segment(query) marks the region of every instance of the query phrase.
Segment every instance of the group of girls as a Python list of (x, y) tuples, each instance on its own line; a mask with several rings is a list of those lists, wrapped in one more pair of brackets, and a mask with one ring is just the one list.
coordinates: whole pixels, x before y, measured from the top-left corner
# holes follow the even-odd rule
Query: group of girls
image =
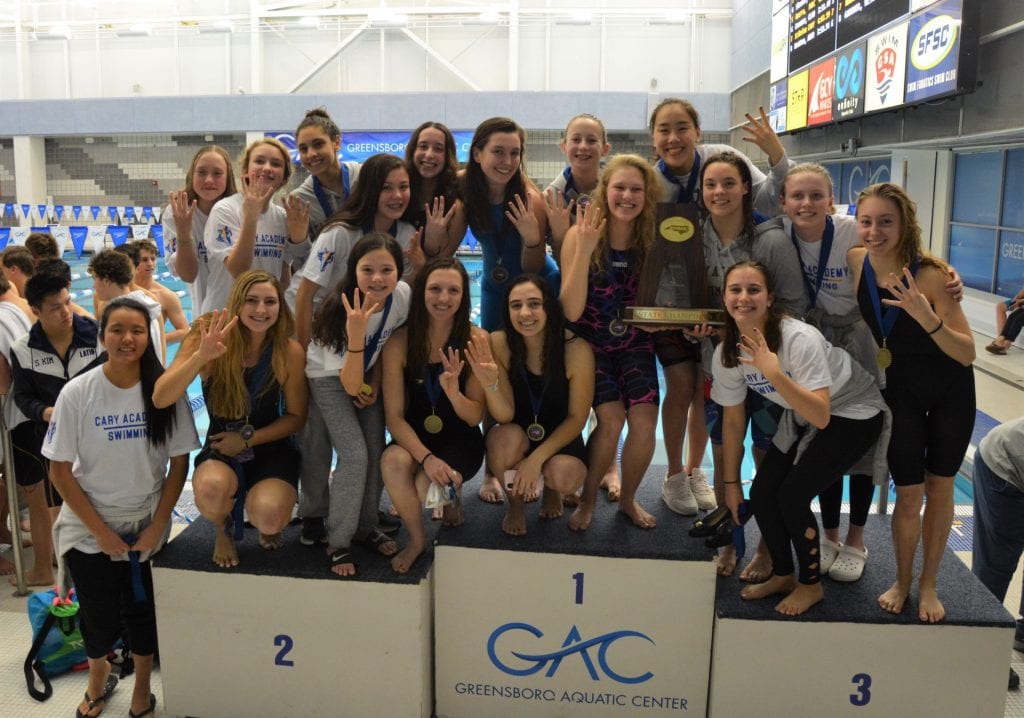
[[(476, 128), (466, 169), (459, 172), (452, 135), (442, 124), (424, 123), (414, 132), (404, 160), (378, 155), (360, 166), (337, 162), (340, 132), (323, 110), (310, 111), (296, 133), (300, 158), (311, 176), (281, 204), (272, 199), (291, 173), (288, 150), (269, 137), (249, 145), (242, 159), (238, 192), (228, 156), (216, 146), (201, 149), (164, 215), (172, 269), (189, 282), (200, 315), (168, 370), (160, 373), (142, 306), (116, 299), (102, 313), (102, 336), (109, 358), (103, 368), (72, 381), (59, 400), (46, 447), (67, 505), (58, 532), (79, 591), (91, 673), (81, 714), (95, 715), (114, 687), (101, 658), (118, 632), (120, 599), (110, 587), (131, 584), (130, 552), (139, 552), (149, 598), (125, 614), (139, 673), (132, 699), (133, 716), (153, 709), (147, 678), (155, 644), (147, 557), (165, 541), (170, 511), (186, 477), (186, 454), (198, 444), (184, 397), (189, 382), (200, 376), (211, 424), (192, 477), (196, 506), (217, 527), (213, 558), (220, 567), (235, 566), (243, 508), (267, 550), (277, 547), (299, 496), (303, 543), (325, 544), (329, 569), (342, 577), (357, 574), (353, 543), (388, 557), (395, 572), (406, 573), (425, 549), (424, 499), (440, 494), (444, 524), (462, 522), (461, 487), (487, 463), (481, 497), (508, 503), (502, 529), (513, 536), (527, 532), (525, 502), (540, 495), (540, 517), (554, 519), (580, 491), (569, 528), (588, 528), (602, 482), (634, 525), (652, 529), (656, 520), (635, 498), (653, 455), (660, 393), (655, 356), (666, 370), (666, 399), (661, 403), (669, 465), (664, 495), (673, 510), (686, 514), (721, 503), (741, 520), (740, 463), (746, 426), (752, 421), (759, 464), (749, 504), (764, 541), (745, 571), (745, 599), (783, 594), (778, 612), (801, 614), (823, 598), (822, 575), (855, 581), (867, 560), (863, 528), (875, 483), (891, 472), (898, 489), (893, 528), (898, 576), (878, 604), (898, 614), (911, 596), (915, 547), (924, 544), (917, 605), (922, 622), (944, 618), (935, 583), (952, 516), (952, 478), (966, 449), (974, 416), (971, 336), (944, 263), (924, 253), (913, 202), (894, 184), (873, 185), (860, 194), (855, 219), (833, 214), (829, 173), (814, 164), (792, 167), (765, 118), (748, 117), (748, 137), (770, 156), (767, 177), (731, 148), (701, 145), (699, 117), (690, 103), (671, 98), (654, 109), (650, 126), (658, 164), (634, 155), (612, 156), (603, 125), (591, 115), (572, 118), (562, 144), (570, 165), (542, 195), (524, 171), (525, 134), (513, 121), (495, 117)], [(622, 322), (653, 244), (659, 201), (698, 205), (711, 304), (726, 310), (726, 326), (647, 332)], [(453, 254), (468, 226), (484, 248), (480, 328), (471, 321), (470, 277)], [(88, 412), (143, 417), (147, 429), (116, 448), (94, 438)], [(385, 486), (410, 538), (400, 548), (378, 508)], [(852, 475), (850, 529), (840, 543), (838, 516), (842, 474)], [(713, 445), (714, 499), (698, 469), (708, 432)], [(737, 559), (728, 547), (719, 556), (719, 572), (732, 573)], [(823, 533), (809, 507), (821, 495)], [(135, 476), (132, 486), (111, 486), (110, 476)], [(105, 470), (112, 463), (149, 467), (144, 471)], [(585, 444), (582, 434), (591, 409), (597, 420)], [(629, 428), (619, 461), (617, 450), (623, 426)], [(688, 426), (691, 453), (681, 455)]]

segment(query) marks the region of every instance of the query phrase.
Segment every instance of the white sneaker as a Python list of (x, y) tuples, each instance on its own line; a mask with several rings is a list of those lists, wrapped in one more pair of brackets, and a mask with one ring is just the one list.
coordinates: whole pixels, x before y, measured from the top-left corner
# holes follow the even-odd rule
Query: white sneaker
[(690, 488), (700, 510), (712, 510), (717, 508), (717, 501), (713, 491), (708, 484), (706, 474), (699, 468), (695, 468), (689, 478)]
[(685, 471), (667, 476), (663, 484), (662, 499), (671, 510), (680, 515), (689, 516), (698, 514), (698, 503), (691, 488), (690, 480)]

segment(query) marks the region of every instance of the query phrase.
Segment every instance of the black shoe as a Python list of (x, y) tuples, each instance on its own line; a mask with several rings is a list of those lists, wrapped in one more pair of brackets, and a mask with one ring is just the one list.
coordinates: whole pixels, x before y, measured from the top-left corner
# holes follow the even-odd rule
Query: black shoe
[(727, 516), (725, 520), (718, 523), (713, 531), (705, 541), (705, 547), (712, 549), (716, 549), (733, 544), (733, 530), (735, 525), (731, 517), (731, 512), (727, 511)]
[(1014, 650), (1024, 653), (1024, 620), (1018, 620), (1013, 646)]
[(1011, 668), (1009, 669), (1008, 686), (1008, 690), (1015, 690), (1019, 689), (1020, 683), (1020, 678), (1018, 674)]
[(724, 521), (730, 518), (731, 514), (730, 509), (723, 504), (695, 522), (689, 530), (689, 535), (696, 538), (707, 537), (714, 535), (719, 525)]
[(302, 519), (302, 527), (300, 537), (300, 541), (303, 545), (310, 546), (327, 543), (327, 534), (323, 517), (306, 517)]
[(397, 517), (390, 515), (386, 512), (378, 510), (378, 523), (377, 530), (390, 536), (397, 534), (401, 527), (401, 520)]

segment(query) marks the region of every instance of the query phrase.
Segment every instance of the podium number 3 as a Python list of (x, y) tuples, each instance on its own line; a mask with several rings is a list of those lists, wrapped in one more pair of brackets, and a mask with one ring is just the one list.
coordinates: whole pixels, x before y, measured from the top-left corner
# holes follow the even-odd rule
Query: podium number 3
[(275, 665), (290, 667), (294, 666), (294, 661), (286, 658), (285, 657), (293, 647), (293, 640), (289, 635), (281, 634), (274, 637), (274, 645), (281, 647), (275, 658)]
[(855, 706), (864, 706), (868, 704), (871, 698), (870, 689), (872, 680), (869, 674), (864, 673), (860, 673), (853, 676), (852, 681), (856, 687), (858, 693), (850, 694), (850, 703)]
[(575, 604), (583, 604), (584, 575), (581, 571), (572, 575), (572, 579), (574, 580), (576, 585), (575, 590)]

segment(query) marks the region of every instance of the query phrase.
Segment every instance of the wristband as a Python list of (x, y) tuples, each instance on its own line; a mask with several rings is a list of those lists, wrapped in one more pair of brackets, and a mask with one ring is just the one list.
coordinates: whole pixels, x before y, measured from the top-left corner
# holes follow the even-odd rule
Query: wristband
[(420, 463), (421, 468), (425, 469), (424, 465), (426, 460), (429, 458), (433, 456), (432, 452), (428, 452), (419, 463)]
[(930, 336), (935, 334), (939, 331), (944, 327), (944, 319), (940, 318), (940, 324), (933, 330), (927, 333)]

